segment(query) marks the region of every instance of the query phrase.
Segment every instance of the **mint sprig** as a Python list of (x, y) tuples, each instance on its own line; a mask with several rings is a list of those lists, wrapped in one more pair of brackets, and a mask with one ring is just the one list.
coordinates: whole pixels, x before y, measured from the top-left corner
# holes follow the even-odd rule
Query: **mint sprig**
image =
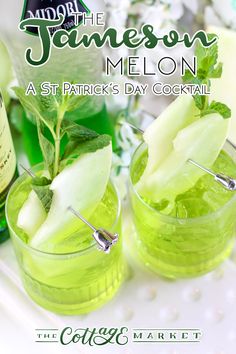
[[(75, 110), (85, 103), (86, 97), (73, 95), (62, 95), (58, 89), (57, 95), (44, 96), (40, 95), (35, 96), (31, 94), (27, 96), (25, 94), (25, 90), (20, 87), (13, 88), (22, 105), (29, 115), (33, 116), (36, 122), (37, 126), (39, 142), (45, 163), (50, 175), (52, 181), (59, 172), (60, 158), (60, 150), (61, 140), (65, 134), (68, 138), (68, 142), (64, 156), (64, 158), (69, 156), (70, 152), (76, 149), (76, 146), (82, 141), (90, 140), (98, 136), (98, 134), (86, 128), (64, 119), (66, 112), (70, 112)], [(53, 143), (45, 135), (45, 131), (46, 127), (50, 131)]]
[[(74, 95), (70, 96), (68, 95), (64, 96), (58, 91), (57, 95), (44, 96), (40, 95), (35, 96), (31, 94), (26, 97), (24, 88), (16, 87), (12, 90), (14, 90), (26, 112), (33, 117), (37, 126), (38, 136), (39, 142), (46, 168), (49, 173), (50, 179), (42, 177), (33, 179), (32, 183), (32, 187), (38, 196), (47, 212), (49, 211), (52, 199), (52, 192), (50, 189), (51, 182), (65, 166), (69, 163), (68, 161), (89, 152), (93, 152), (106, 146), (111, 142), (110, 136), (104, 135), (99, 135), (95, 132), (72, 121), (65, 119), (66, 112), (71, 112), (77, 109), (86, 102), (86, 97)], [(66, 136), (67, 143), (65, 147), (64, 153), (61, 157), (61, 139)], [(46, 128), (51, 134), (50, 141), (45, 135)]]
[[(195, 50), (195, 56), (197, 57), (197, 61), (198, 67), (196, 76), (194, 76), (190, 70), (186, 70), (185, 74), (183, 77), (183, 82), (187, 84), (196, 84), (201, 85), (205, 84), (209, 89), (211, 86), (211, 79), (221, 78), (223, 67), (223, 65), (220, 61), (218, 64), (218, 46), (217, 42), (210, 46), (206, 48), (201, 45), (201, 43), (197, 43)], [(208, 114), (213, 113), (218, 113), (225, 119), (231, 118), (231, 111), (229, 107), (223, 103), (212, 101), (210, 104), (208, 95), (200, 95), (198, 94), (193, 96), (195, 103), (196, 107), (200, 110), (200, 117), (203, 117)], [(217, 36), (214, 34), (208, 34), (208, 39), (210, 40)]]

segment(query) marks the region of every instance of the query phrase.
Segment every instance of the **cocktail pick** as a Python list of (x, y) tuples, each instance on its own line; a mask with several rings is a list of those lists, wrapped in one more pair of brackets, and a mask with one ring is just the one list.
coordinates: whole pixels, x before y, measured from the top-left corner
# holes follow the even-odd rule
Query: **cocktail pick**
[[(117, 233), (114, 234), (102, 228), (98, 229), (97, 229), (88, 221), (77, 211), (70, 206), (69, 205), (68, 210), (72, 213), (89, 227), (93, 232), (92, 236), (97, 243), (98, 244), (98, 248), (106, 253), (110, 253), (110, 250), (113, 245), (117, 243), (119, 236)], [(30, 177), (34, 178), (36, 177), (34, 173), (29, 169), (25, 167), (22, 165), (20, 165), (21, 167)]]
[[(188, 159), (188, 162), (201, 169), (212, 176), (213, 176), (215, 181), (220, 184), (226, 189), (230, 191), (236, 191), (236, 180), (233, 178), (229, 176), (225, 175), (221, 173), (216, 174), (211, 170), (201, 165), (195, 161), (191, 159)], [(143, 130), (139, 128), (128, 122), (123, 123), (129, 125), (132, 129), (136, 130), (140, 133), (143, 134), (144, 132)]]
[(93, 232), (92, 236), (97, 243), (100, 250), (104, 251), (105, 253), (109, 253), (112, 246), (118, 241), (118, 237), (119, 237), (117, 233), (113, 234), (110, 232), (104, 229), (97, 229), (87, 220), (77, 211), (70, 206), (69, 208), (68, 206), (68, 210), (72, 213), (89, 227)]
[(35, 178), (36, 177), (34, 173), (29, 169), (25, 167), (21, 164), (20, 165), (20, 166), (30, 177)]
[(221, 174), (217, 174), (215, 173), (211, 170), (203, 166), (191, 159), (189, 159), (188, 162), (192, 163), (192, 164), (201, 169), (207, 173), (213, 176), (216, 182), (220, 184), (227, 189), (231, 191), (235, 191), (236, 189), (236, 180), (231, 177), (228, 176), (220, 173)]

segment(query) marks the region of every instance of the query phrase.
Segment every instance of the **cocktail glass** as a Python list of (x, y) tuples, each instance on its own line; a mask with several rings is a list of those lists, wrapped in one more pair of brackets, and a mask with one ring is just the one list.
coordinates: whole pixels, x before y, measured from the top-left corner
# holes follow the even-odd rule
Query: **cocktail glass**
[[(183, 212), (183, 204), (189, 211), (200, 208), (198, 201), (206, 190), (205, 198), (208, 199), (209, 204), (204, 202), (202, 207), (206, 208), (206, 214), (195, 217), (183, 217), (164, 214), (150, 202), (143, 199), (135, 189), (135, 185), (144, 170), (147, 159), (147, 147), (144, 142), (137, 149), (133, 157), (130, 169), (130, 192), (133, 218), (135, 226), (135, 250), (142, 262), (150, 269), (158, 274), (170, 278), (191, 277), (200, 275), (208, 272), (212, 270), (228, 257), (233, 247), (236, 223), (236, 192), (224, 191), (222, 186), (218, 185), (211, 176), (207, 175), (203, 177), (193, 192), (194, 198), (189, 198), (189, 194), (181, 195), (176, 203), (180, 203)], [(234, 175), (232, 177), (236, 178), (236, 147), (227, 141), (220, 158), (222, 162), (227, 155), (233, 166), (232, 171)], [(225, 199), (225, 203), (219, 207), (216, 206), (221, 197)]]
[[(6, 205), (6, 214), (10, 232), (18, 262), (23, 283), (26, 290), (30, 297), (39, 305), (53, 312), (64, 314), (81, 314), (90, 312), (101, 306), (110, 300), (115, 294), (121, 285), (126, 275), (126, 266), (122, 252), (121, 229), (121, 207), (119, 198), (114, 185), (110, 182), (102, 200), (89, 220), (93, 224), (120, 235), (118, 242), (112, 248), (109, 255), (97, 249), (97, 245), (92, 237), (91, 230), (85, 225), (79, 231), (75, 233), (58, 245), (60, 252), (56, 254), (43, 252), (32, 248), (27, 242), (27, 237), (22, 230), (17, 227), (17, 220), (18, 214), (31, 189), (30, 185), (31, 179), (26, 173), (20, 176), (12, 187), (9, 193)], [(42, 165), (39, 165), (32, 169), (37, 175), (42, 169)]]

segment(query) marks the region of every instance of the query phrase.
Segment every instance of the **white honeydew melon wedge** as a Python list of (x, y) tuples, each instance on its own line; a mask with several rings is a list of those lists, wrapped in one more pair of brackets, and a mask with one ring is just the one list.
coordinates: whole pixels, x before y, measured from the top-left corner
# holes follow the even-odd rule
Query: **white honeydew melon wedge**
[(48, 252), (53, 252), (57, 243), (61, 241), (84, 225), (67, 208), (71, 206), (82, 214), (84, 217), (89, 218), (104, 195), (109, 179), (112, 160), (112, 148), (110, 144), (104, 148), (100, 149), (95, 152), (84, 154), (71, 165), (65, 168), (53, 181), (50, 188), (53, 192), (53, 197), (51, 207), (45, 222), (41, 226), (30, 242), (31, 246), (40, 250)]
[(183, 193), (195, 185), (197, 181), (204, 173), (203, 171), (189, 163), (187, 159), (191, 159), (205, 166), (210, 168), (215, 161), (225, 142), (228, 132), (228, 128), (230, 123), (230, 119), (224, 119), (218, 114), (210, 114), (193, 123), (179, 132), (173, 143), (174, 149), (156, 171), (145, 180), (137, 183), (136, 187), (139, 193), (144, 197), (155, 202), (159, 202), (164, 199), (173, 202), (177, 195)]
[(148, 161), (142, 179), (144, 179), (156, 170), (157, 168), (164, 160), (169, 154), (173, 148), (173, 141), (177, 134), (179, 130), (185, 127), (196, 119), (198, 112), (195, 106), (194, 101), (191, 95), (184, 95), (180, 96), (166, 108), (162, 114), (146, 129), (143, 136), (144, 140), (148, 146)]
[(17, 226), (22, 229), (23, 229), (26, 234), (31, 238), (34, 235), (45, 220), (47, 216), (47, 214), (42, 204), (37, 195), (34, 191), (31, 191), (27, 199), (23, 205), (18, 215)]
[(223, 63), (223, 71), (221, 79), (211, 79), (211, 94), (210, 99), (217, 101), (222, 102), (228, 105), (232, 112), (232, 117), (229, 132), (228, 138), (236, 145), (236, 67), (235, 63), (236, 59), (236, 32), (234, 31), (219, 27), (211, 26), (207, 28), (207, 33), (214, 33), (218, 35), (219, 39), (218, 41), (219, 55), (218, 61)]

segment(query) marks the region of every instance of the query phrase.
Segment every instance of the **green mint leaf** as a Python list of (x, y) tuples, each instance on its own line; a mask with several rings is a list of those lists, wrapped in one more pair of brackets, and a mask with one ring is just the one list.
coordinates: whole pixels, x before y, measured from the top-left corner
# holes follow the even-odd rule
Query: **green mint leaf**
[(192, 83), (193, 78), (194, 80), (194, 75), (192, 74), (190, 70), (187, 69), (185, 72), (184, 76), (182, 78), (183, 83)]
[(219, 113), (224, 119), (227, 119), (231, 117), (231, 110), (226, 104), (214, 101), (212, 101), (209, 107), (209, 109), (212, 109)]
[[(198, 63), (198, 69), (201, 69), (208, 73), (210, 72), (217, 63), (218, 57), (218, 46), (217, 42), (209, 47), (205, 47), (199, 42), (196, 46), (195, 53)], [(216, 37), (218, 37), (214, 34), (207, 34), (209, 40), (210, 40)]]
[(40, 146), (43, 156), (46, 166), (51, 177), (53, 176), (53, 167), (55, 155), (55, 149), (53, 145), (43, 134), (42, 127), (42, 123), (37, 119), (36, 119), (38, 134), (39, 142)]
[(48, 213), (50, 209), (52, 201), (53, 196), (53, 192), (50, 190), (51, 180), (45, 177), (36, 177), (32, 179), (32, 184), (31, 182), (32, 188), (35, 192), (40, 200), (46, 212)]
[(75, 158), (82, 155), (86, 153), (91, 153), (103, 148), (107, 146), (111, 143), (111, 137), (108, 135), (103, 134), (105, 135), (100, 135), (94, 139), (83, 142), (80, 143), (74, 151), (73, 151), (71, 156), (75, 157)]
[(39, 101), (41, 112), (42, 117), (43, 115), (44, 120), (50, 128), (52, 130), (54, 130), (55, 127), (57, 122), (57, 111), (59, 104), (55, 96), (49, 95), (50, 96), (45, 96), (39, 95)]
[(204, 109), (206, 102), (206, 97), (201, 95), (195, 95), (193, 96), (195, 103), (196, 107), (201, 111)]
[(52, 130), (55, 124), (55, 118), (47, 115), (46, 109), (44, 113), (42, 102), (39, 100), (43, 99), (43, 96), (39, 95), (35, 96), (31, 94), (30, 93), (27, 97), (24, 91), (26, 90), (21, 87), (13, 87), (13, 90), (18, 98), (25, 111), (26, 111), (28, 115), (32, 116), (34, 120), (35, 119), (44, 120)]
[(202, 81), (207, 79), (208, 77), (208, 73), (205, 69), (201, 68), (199, 68), (197, 72), (197, 77), (201, 84), (202, 82)]
[(92, 130), (91, 130), (72, 121), (67, 119), (64, 119), (62, 123), (62, 129), (63, 133), (66, 133), (68, 138), (68, 142), (65, 149), (64, 156), (69, 156), (77, 147), (81, 142), (84, 142), (95, 138), (99, 136), (99, 134)]
[(67, 134), (69, 139), (80, 141), (84, 141), (98, 137), (99, 134), (96, 132), (92, 130), (78, 124), (70, 120), (66, 119), (64, 119), (62, 123), (62, 131), (66, 133)]
[(32, 179), (32, 184), (36, 186), (46, 186), (50, 185), (52, 181), (46, 177), (45, 176), (39, 177), (37, 176)]
[(74, 147), (74, 148), (69, 154), (65, 153), (61, 162), (60, 166), (60, 170), (62, 170), (66, 165), (70, 163), (70, 161), (75, 159), (83, 155), (83, 154), (95, 152), (98, 150), (103, 148), (107, 146), (111, 143), (111, 137), (108, 135), (103, 134), (105, 135), (99, 135), (93, 139), (81, 142)]
[(58, 87), (56, 91), (56, 94), (54, 95), (51, 94), (46, 96), (42, 95), (39, 95), (40, 105), (43, 112), (52, 112), (57, 111), (58, 107), (62, 105), (63, 101), (62, 93), (60, 88)]
[(23, 107), (26, 111), (28, 114), (32, 115), (32, 114), (38, 117), (40, 116), (40, 108), (39, 103), (37, 98), (31, 94), (27, 96), (26, 97), (25, 91), (23, 88), (19, 87), (13, 87), (13, 90), (18, 98)]
[(216, 66), (217, 67), (213, 69), (210, 74), (210, 78), (220, 78), (222, 75), (223, 68), (223, 64), (221, 63), (220, 63)]
[(83, 105), (84, 105), (87, 100), (87, 97), (85, 96), (80, 96), (76, 95), (72, 94), (74, 95), (69, 95), (64, 98), (64, 103), (65, 111), (70, 112), (74, 111), (79, 108)]
[(230, 108), (226, 105), (222, 103), (214, 101), (212, 101), (208, 108), (201, 113), (201, 116), (204, 116), (211, 113), (217, 113), (221, 115), (224, 119), (229, 119), (231, 116), (231, 112)]

